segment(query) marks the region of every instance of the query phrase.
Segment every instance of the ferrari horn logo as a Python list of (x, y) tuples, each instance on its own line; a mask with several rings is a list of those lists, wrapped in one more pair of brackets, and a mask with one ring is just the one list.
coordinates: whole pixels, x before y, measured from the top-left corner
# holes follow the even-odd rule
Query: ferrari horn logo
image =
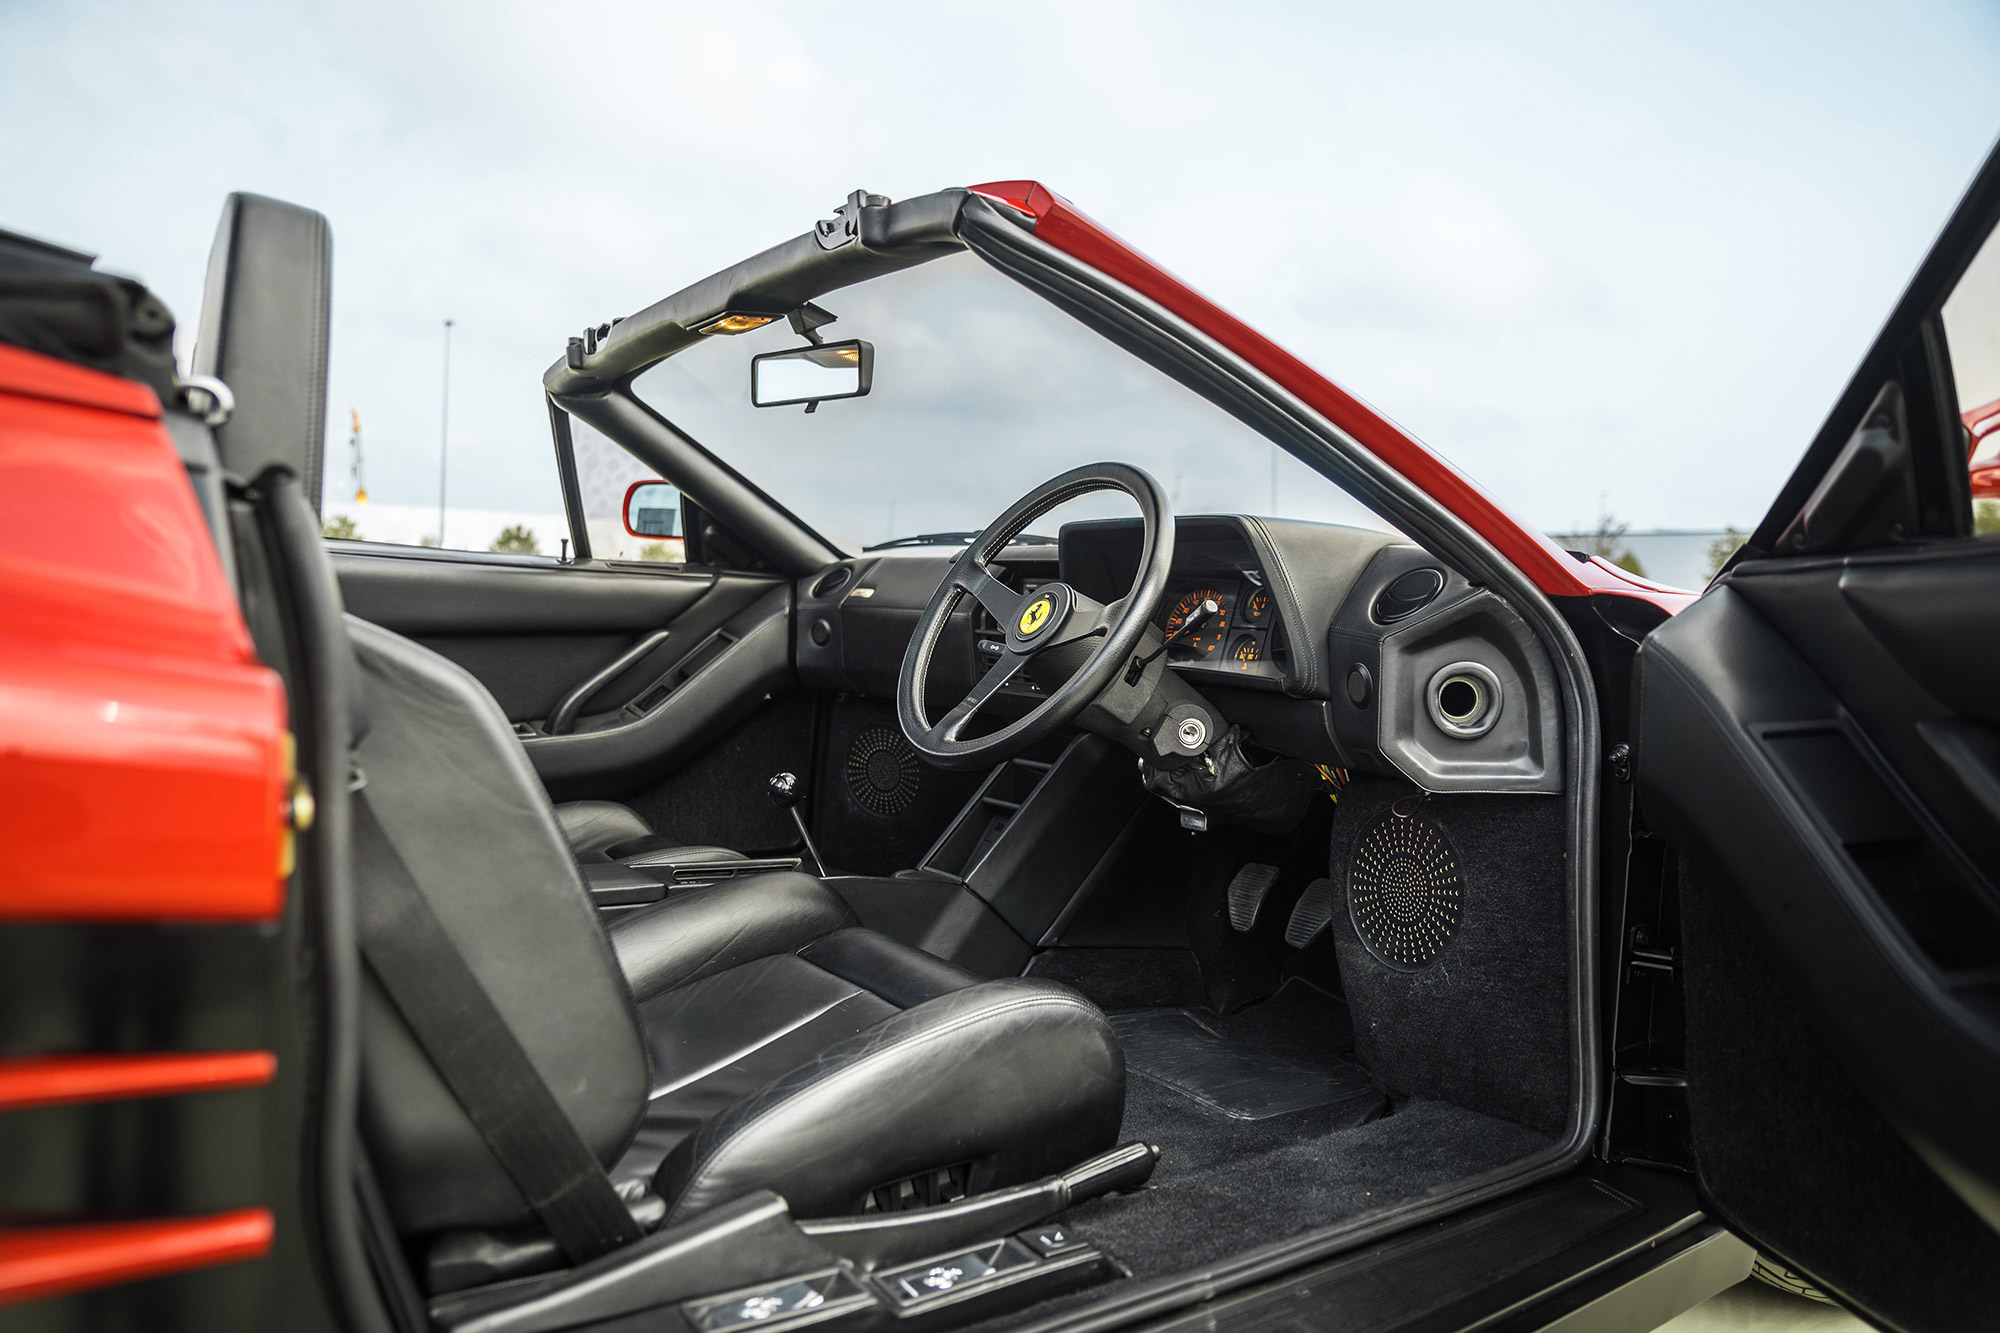
[(1033, 635), (1049, 620), (1054, 608), (1052, 599), (1046, 596), (1041, 596), (1027, 606), (1020, 617), (1018, 624), (1019, 631), (1024, 637)]

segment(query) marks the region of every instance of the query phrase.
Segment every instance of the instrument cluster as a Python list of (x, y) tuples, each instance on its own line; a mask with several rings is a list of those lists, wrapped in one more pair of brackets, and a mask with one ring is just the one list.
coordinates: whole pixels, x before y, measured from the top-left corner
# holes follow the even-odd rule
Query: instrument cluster
[(1156, 621), (1168, 640), (1168, 662), (1185, 667), (1201, 667), (1233, 674), (1276, 678), (1284, 647), (1271, 593), (1257, 570), (1240, 570), (1235, 578), (1203, 578), (1184, 584), (1165, 598)]

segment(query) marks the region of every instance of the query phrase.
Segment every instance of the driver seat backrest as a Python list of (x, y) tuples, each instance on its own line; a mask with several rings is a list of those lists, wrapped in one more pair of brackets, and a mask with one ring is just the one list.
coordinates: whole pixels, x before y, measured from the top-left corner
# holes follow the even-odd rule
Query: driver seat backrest
[[(392, 633), (348, 617), (369, 725), (356, 750), (365, 799), (438, 918), (586, 1145), (608, 1168), (632, 1139), (649, 1094), (647, 1055), (633, 1001), (539, 781), (491, 695), (464, 670)], [(529, 1207), (375, 979), (364, 971), (362, 1128), (390, 1209), (405, 1234), (455, 1227), (511, 1226), (533, 1220)], [(356, 864), (356, 892), (370, 893), (367, 864)]]

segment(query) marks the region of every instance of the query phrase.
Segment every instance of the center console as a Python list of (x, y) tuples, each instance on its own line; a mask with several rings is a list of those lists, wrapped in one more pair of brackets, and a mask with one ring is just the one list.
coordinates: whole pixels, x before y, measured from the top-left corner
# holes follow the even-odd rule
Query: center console
[(1015, 975), (1081, 902), (1147, 799), (1131, 755), (1109, 740), (1085, 733), (1068, 742), (1052, 759), (1014, 758), (996, 767), (914, 869), (887, 878), (835, 875), (827, 880), (867, 926), (986, 976)]

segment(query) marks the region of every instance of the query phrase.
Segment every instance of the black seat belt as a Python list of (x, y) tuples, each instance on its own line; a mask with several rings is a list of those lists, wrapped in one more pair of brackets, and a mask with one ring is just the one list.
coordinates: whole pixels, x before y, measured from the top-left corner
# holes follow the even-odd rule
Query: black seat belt
[(367, 889), (356, 894), (358, 935), (366, 961), (469, 1119), (572, 1263), (580, 1263), (641, 1239), (643, 1232), (619, 1197), (606, 1172), (567, 1116), (446, 930), (370, 808), (363, 790), (353, 800), (357, 878), (367, 877)]

